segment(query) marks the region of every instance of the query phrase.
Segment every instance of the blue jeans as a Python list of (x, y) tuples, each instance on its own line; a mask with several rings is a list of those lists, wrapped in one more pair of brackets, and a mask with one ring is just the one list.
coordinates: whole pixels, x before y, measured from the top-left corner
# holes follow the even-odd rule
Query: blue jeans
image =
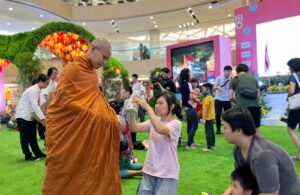
[(205, 127), (205, 131), (207, 144), (207, 148), (212, 149), (212, 147), (215, 147), (215, 135), (213, 125), (213, 120), (206, 120)]
[(191, 146), (194, 142), (194, 137), (196, 132), (198, 128), (198, 118), (197, 114), (196, 109), (192, 108), (186, 108), (185, 110), (187, 118), (187, 133), (188, 137), (187, 146)]

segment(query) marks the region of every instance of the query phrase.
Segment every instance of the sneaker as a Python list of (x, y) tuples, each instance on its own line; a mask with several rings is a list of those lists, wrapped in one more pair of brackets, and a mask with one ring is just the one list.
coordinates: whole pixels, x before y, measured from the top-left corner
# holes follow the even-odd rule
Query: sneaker
[(36, 157), (30, 156), (32, 157), (25, 158), (26, 161), (39, 161), (41, 159)]
[(212, 146), (212, 148), (210, 149), (215, 150), (216, 148), (216, 146)]
[(201, 147), (203, 145), (195, 143), (194, 143), (190, 146), (197, 147)]
[(206, 147), (202, 149), (204, 150), (202, 151), (207, 152), (211, 152), (213, 150), (211, 149), (210, 149)]
[(46, 154), (42, 153), (38, 155), (35, 155), (39, 158), (46, 158)]
[(186, 150), (193, 150), (198, 149), (196, 147), (192, 146), (186, 146)]

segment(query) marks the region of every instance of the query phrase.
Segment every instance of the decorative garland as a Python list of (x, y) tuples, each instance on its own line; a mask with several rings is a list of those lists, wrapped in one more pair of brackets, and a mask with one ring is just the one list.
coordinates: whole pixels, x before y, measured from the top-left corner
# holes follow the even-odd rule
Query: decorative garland
[[(15, 64), (19, 68), (23, 65), (17, 63), (21, 60), (17, 60), (15, 58), (17, 54), (30, 52), (33, 56), (35, 51), (38, 46), (41, 46), (49, 49), (55, 54), (63, 59), (67, 61), (71, 61), (74, 57), (82, 55), (88, 50), (88, 43), (95, 39), (94, 35), (83, 28), (74, 24), (65, 22), (51, 22), (33, 31), (29, 32), (20, 33), (13, 35), (0, 35), (0, 59), (2, 59), (3, 64), (0, 69), (0, 71), (11, 62)], [(123, 85), (128, 85), (129, 81), (128, 72), (121, 63), (112, 57), (111, 57), (108, 63), (104, 69), (104, 74), (106, 70), (107, 71), (116, 73), (114, 74), (107, 74), (113, 77), (121, 76), (123, 81)]]

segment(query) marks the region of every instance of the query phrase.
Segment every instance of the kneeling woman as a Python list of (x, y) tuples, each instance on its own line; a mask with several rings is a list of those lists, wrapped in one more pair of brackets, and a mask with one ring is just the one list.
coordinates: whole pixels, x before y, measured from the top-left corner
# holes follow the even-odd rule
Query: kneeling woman
[(174, 94), (169, 92), (164, 92), (157, 100), (155, 106), (155, 113), (153, 110), (144, 100), (138, 97), (133, 97), (133, 100), (149, 113), (150, 120), (136, 125), (135, 115), (130, 115), (129, 127), (131, 131), (140, 133), (147, 132), (150, 134), (149, 139), (149, 146), (145, 163), (143, 169), (143, 176), (138, 194), (141, 195), (145, 194), (166, 195), (175, 195), (177, 190), (179, 171), (179, 166), (177, 154), (177, 145), (181, 130), (181, 125), (180, 121), (173, 118), (174, 113), (180, 119), (182, 118), (181, 114), (181, 110), (179, 106), (176, 102), (176, 98)]

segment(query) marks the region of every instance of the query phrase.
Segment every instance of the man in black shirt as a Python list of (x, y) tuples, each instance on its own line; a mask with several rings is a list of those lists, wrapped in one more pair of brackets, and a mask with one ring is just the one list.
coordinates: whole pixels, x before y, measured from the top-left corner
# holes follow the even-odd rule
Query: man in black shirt
[(170, 79), (171, 75), (170, 76), (170, 71), (167, 67), (163, 68), (160, 72), (161, 72), (161, 75), (163, 79), (163, 82), (162, 86), (159, 82), (158, 85), (159, 85), (162, 92), (167, 91), (169, 91), (175, 94), (176, 92), (176, 88), (174, 83), (172, 79)]

